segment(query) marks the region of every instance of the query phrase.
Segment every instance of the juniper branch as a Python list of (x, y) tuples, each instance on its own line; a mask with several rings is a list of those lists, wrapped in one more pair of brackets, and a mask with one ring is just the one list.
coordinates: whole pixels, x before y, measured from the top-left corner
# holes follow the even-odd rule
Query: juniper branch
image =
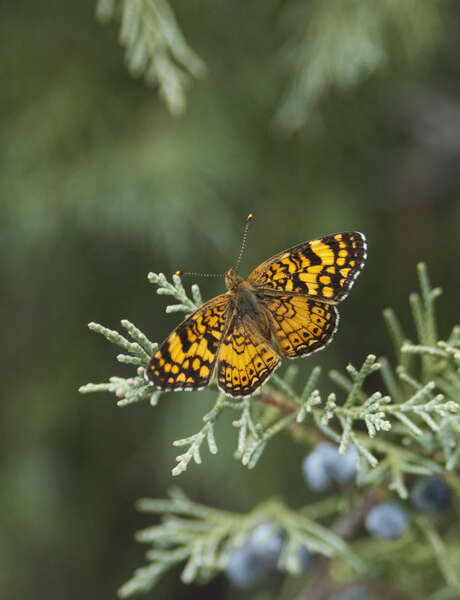
[(166, 309), (166, 313), (180, 312), (184, 312), (188, 314), (194, 312), (202, 303), (199, 287), (194, 283), (191, 288), (193, 300), (189, 298), (185, 290), (180, 277), (177, 273), (172, 275), (173, 284), (169, 282), (163, 273), (156, 273), (150, 272), (148, 275), (148, 280), (153, 284), (158, 286), (156, 293), (159, 295), (169, 295), (179, 301), (180, 304), (168, 305)]
[(191, 436), (173, 442), (173, 446), (189, 446), (188, 450), (183, 454), (176, 457), (177, 464), (172, 471), (172, 476), (177, 476), (186, 470), (190, 461), (193, 459), (196, 464), (201, 464), (201, 460), (200, 449), (202, 442), (206, 439), (210, 453), (217, 454), (217, 447), (214, 434), (214, 425), (222, 411), (227, 405), (224, 394), (220, 393), (212, 410), (203, 417), (204, 425), (199, 432)]
[[(204, 424), (197, 433), (173, 444), (189, 447), (178, 459), (173, 475), (183, 472), (192, 460), (201, 462), (201, 447), (205, 440), (211, 453), (217, 453), (214, 430), (218, 417), (227, 408), (239, 413), (233, 424), (238, 430), (237, 457), (249, 468), (253, 468), (274, 436), (285, 430), (293, 432), (295, 438), (310, 445), (323, 438), (337, 442), (342, 453), (351, 442), (358, 452), (358, 486), (371, 486), (377, 495), (393, 490), (405, 499), (408, 495), (408, 482), (412, 476), (428, 475), (456, 467), (460, 461), (460, 422), (458, 415), (460, 392), (460, 328), (455, 327), (447, 340), (438, 340), (434, 317), (434, 302), (439, 294), (430, 289), (423, 267), (419, 267), (421, 294), (412, 303), (418, 336), (415, 342), (408, 342), (396, 324), (396, 317), (387, 317), (392, 334), (398, 338), (399, 366), (393, 368), (387, 359), (369, 355), (358, 369), (348, 364), (345, 374), (335, 370), (330, 373), (330, 379), (338, 388), (336, 393), (321, 391), (320, 369), (316, 366), (301, 389), (296, 369), (291, 369), (283, 376), (273, 376), (271, 383), (251, 398), (233, 401), (220, 393), (212, 410), (203, 417)], [(331, 499), (322, 512), (313, 506), (293, 512), (275, 501), (266, 503), (247, 515), (236, 515), (194, 504), (176, 490), (168, 501), (142, 501), (139, 506), (164, 516), (163, 522), (138, 534), (138, 539), (153, 545), (147, 554), (149, 565), (136, 571), (132, 579), (119, 590), (122, 597), (151, 588), (168, 569), (183, 563), (182, 581), (205, 581), (227, 566), (231, 551), (243, 544), (252, 528), (261, 520), (271, 519), (287, 533), (278, 567), (294, 574), (300, 570), (298, 550), (303, 546), (322, 555), (310, 592), (317, 599), (334, 590), (329, 577), (329, 557), (338, 557), (359, 571), (363, 564), (344, 541), (354, 529), (353, 508), (331, 530), (317, 521), (340, 512), (340, 504)], [(136, 375), (130, 378), (113, 377), (106, 383), (83, 386), (80, 391), (109, 391), (117, 395), (119, 405), (146, 399), (156, 404), (161, 393), (145, 382), (144, 374), (149, 358), (157, 346), (129, 321), (122, 322), (128, 337), (95, 323), (89, 327), (123, 349), (117, 360), (137, 367)], [(192, 287), (191, 299), (176, 274), (170, 283), (163, 274), (149, 274), (149, 280), (159, 287), (158, 293), (171, 296), (175, 302), (167, 311), (193, 312), (201, 302), (198, 288)], [(439, 542), (439, 536), (430, 530), (423, 552), (437, 555), (448, 586), (456, 585), (455, 572), (444, 560), (449, 552)], [(387, 393), (367, 390), (368, 376), (379, 370)], [(364, 591), (375, 589), (376, 582), (361, 580)], [(421, 358), (423, 369), (418, 368)]]
[[(236, 457), (251, 469), (256, 465), (269, 441), (283, 430), (292, 431), (297, 439), (311, 443), (325, 437), (339, 444), (340, 453), (345, 452), (348, 444), (353, 443), (358, 451), (359, 481), (378, 483), (390, 475), (393, 486), (402, 497), (407, 495), (405, 474), (434, 472), (438, 466), (428, 458), (442, 448), (446, 466), (453, 468), (460, 460), (460, 453), (457, 449), (460, 425), (456, 416), (460, 398), (459, 329), (455, 327), (447, 341), (432, 339), (437, 330), (434, 322), (434, 302), (440, 290), (430, 290), (424, 266), (418, 268), (422, 292), (417, 302), (412, 301), (419, 334), (430, 345), (404, 342), (405, 337), (394, 313), (386, 313), (390, 329), (397, 342), (403, 344), (399, 354), (402, 364), (394, 370), (387, 359), (377, 361), (375, 355), (369, 355), (359, 369), (348, 364), (345, 375), (336, 370), (331, 371), (330, 378), (343, 394), (329, 393), (324, 399), (318, 388), (320, 369), (315, 366), (299, 394), (296, 390), (297, 369), (290, 369), (283, 378), (275, 374), (270, 384), (253, 397), (236, 402), (218, 395), (214, 409), (204, 417), (205, 423), (198, 433), (173, 443), (189, 447), (179, 458), (173, 474), (177, 475), (185, 470), (192, 459), (197, 463), (201, 462), (200, 447), (206, 438), (211, 454), (217, 451), (214, 433), (215, 422), (225, 407), (241, 413), (232, 424), (239, 429)], [(90, 328), (124, 349), (127, 354), (120, 354), (117, 360), (138, 366), (137, 376), (129, 378), (111, 377), (108, 383), (83, 386), (80, 391), (109, 391), (118, 395), (120, 406), (146, 399), (155, 405), (162, 392), (146, 384), (143, 375), (150, 356), (156, 347), (141, 331), (125, 319), (122, 323), (133, 341), (100, 325), (90, 323)], [(195, 310), (201, 301), (198, 286), (192, 286), (192, 297), (188, 296), (179, 276), (174, 274), (170, 283), (163, 274), (149, 273), (149, 281), (158, 286), (157, 294), (171, 296), (177, 303), (167, 306), (167, 312), (178, 311), (189, 313)], [(389, 394), (385, 395), (379, 390), (368, 394), (364, 389), (367, 377), (379, 369)], [(423, 376), (429, 380), (419, 382), (413, 364), (404, 360), (405, 356), (427, 356), (431, 357)], [(405, 438), (421, 447), (428, 462), (414, 460), (418, 453), (411, 447), (402, 449), (397, 441)], [(373, 444), (372, 440), (379, 433), (390, 434), (395, 444)], [(274, 418), (267, 411), (274, 406), (282, 415)], [(362, 435), (359, 423), (365, 425), (369, 437)], [(257, 415), (256, 406), (266, 407)]]
[(298, 556), (300, 547), (305, 546), (312, 552), (318, 552), (328, 557), (338, 557), (354, 569), (361, 569), (363, 564), (340, 535), (321, 524), (319, 520), (326, 517), (340, 499), (330, 500), (328, 510), (323, 509), (318, 513), (318, 506), (307, 506), (297, 510), (292, 510), (276, 499), (267, 500), (246, 514), (238, 514), (213, 508), (192, 501), (177, 488), (170, 490), (170, 500), (140, 499), (136, 505), (141, 512), (160, 514), (162, 519), (160, 524), (151, 526), (137, 533), (136, 538), (139, 542), (152, 545), (147, 554), (148, 566), (136, 570), (132, 578), (119, 589), (120, 597), (127, 597), (139, 591), (149, 591), (164, 573), (175, 565), (184, 564), (181, 576), (182, 582), (203, 581), (226, 568), (232, 552), (245, 543), (254, 527), (263, 522), (271, 521), (284, 535), (283, 551), (279, 560), (279, 568), (296, 574), (300, 568)]
[[(128, 354), (117, 354), (117, 360), (122, 363), (134, 365), (138, 367), (136, 376), (127, 378), (119, 377), (111, 377), (108, 382), (97, 384), (90, 383), (79, 388), (80, 393), (101, 392), (112, 392), (119, 398), (117, 405), (121, 407), (144, 400), (149, 400), (152, 406), (156, 406), (162, 393), (161, 390), (156, 389), (145, 380), (145, 372), (149, 359), (159, 344), (150, 341), (147, 336), (128, 320), (124, 319), (120, 322), (133, 340), (132, 342), (117, 331), (109, 329), (97, 323), (90, 322), (88, 326), (90, 330), (100, 334), (112, 343), (121, 347)], [(201, 295), (198, 287), (195, 283), (191, 289), (193, 299), (189, 298), (178, 275), (173, 275), (171, 284), (163, 274), (149, 273), (148, 277), (150, 282), (158, 286), (157, 293), (161, 295), (170, 295), (180, 303), (168, 306), (166, 312), (182, 311), (186, 313), (193, 312), (201, 302)]]
[(206, 65), (188, 45), (178, 25), (174, 14), (167, 0), (99, 0), (96, 9), (96, 15), (102, 23), (115, 18), (121, 20), (120, 42), (126, 49), (125, 57), (128, 68), (133, 76), (143, 75), (147, 85), (158, 85), (160, 95), (173, 115), (180, 115), (184, 112), (186, 104), (186, 90), (192, 80), (202, 78), (206, 73)]

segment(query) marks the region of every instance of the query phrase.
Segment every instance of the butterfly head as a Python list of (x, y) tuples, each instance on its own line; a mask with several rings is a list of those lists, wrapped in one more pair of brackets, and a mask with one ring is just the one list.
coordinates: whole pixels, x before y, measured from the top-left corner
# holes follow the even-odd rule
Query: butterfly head
[(237, 289), (241, 284), (243, 280), (241, 276), (236, 273), (235, 269), (231, 268), (226, 272), (225, 277), (225, 282), (226, 286), (229, 291), (233, 291)]

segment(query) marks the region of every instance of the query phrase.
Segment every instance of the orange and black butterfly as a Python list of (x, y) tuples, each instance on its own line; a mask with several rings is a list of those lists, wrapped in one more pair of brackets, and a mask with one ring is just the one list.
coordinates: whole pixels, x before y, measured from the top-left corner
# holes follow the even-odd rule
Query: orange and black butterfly
[(170, 334), (153, 355), (147, 369), (147, 378), (158, 388), (164, 390), (198, 390), (207, 386), (215, 374), (218, 387), (229, 397), (244, 397), (253, 394), (281, 364), (281, 358), (273, 346), (277, 346), (279, 352), (288, 358), (302, 357), (325, 347), (331, 340), (336, 330), (339, 319), (336, 305), (344, 299), (363, 267), (366, 257), (366, 239), (360, 232), (342, 232), (299, 244), (276, 255), (259, 265), (245, 281), (232, 267), (225, 275), (227, 292), (208, 301), (186, 319)]

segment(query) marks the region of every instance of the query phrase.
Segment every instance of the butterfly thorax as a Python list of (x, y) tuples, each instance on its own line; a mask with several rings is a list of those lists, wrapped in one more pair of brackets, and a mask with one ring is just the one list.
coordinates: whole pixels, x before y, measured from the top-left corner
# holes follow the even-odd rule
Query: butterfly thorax
[(227, 287), (231, 296), (231, 306), (238, 319), (246, 321), (248, 318), (264, 337), (269, 337), (269, 325), (266, 312), (258, 297), (255, 289), (250, 283), (235, 272), (233, 268), (226, 273), (225, 279)]

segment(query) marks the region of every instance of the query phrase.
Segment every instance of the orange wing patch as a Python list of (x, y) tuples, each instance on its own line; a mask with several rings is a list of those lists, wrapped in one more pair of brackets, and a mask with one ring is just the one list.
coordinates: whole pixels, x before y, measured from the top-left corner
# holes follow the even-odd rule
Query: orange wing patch
[(346, 297), (354, 281), (360, 272), (366, 259), (366, 243), (365, 238), (360, 232), (346, 232), (326, 236), (313, 241), (300, 244), (278, 254), (263, 263), (249, 275), (248, 282), (257, 287), (274, 289), (283, 292), (297, 293), (304, 294), (321, 301), (335, 303), (339, 302)]
[(293, 358), (304, 356), (322, 348), (329, 343), (332, 339), (337, 327), (339, 316), (335, 306), (313, 300), (301, 295), (279, 295), (266, 300), (266, 306), (271, 318), (272, 331), (280, 351), (288, 358)]
[(242, 397), (251, 395), (257, 390), (281, 363), (280, 357), (264, 338), (250, 318), (245, 319), (236, 316), (233, 320), (226, 333), (223, 340), (218, 360), (217, 373), (217, 379), (218, 387), (226, 394), (233, 397)]
[(201, 389), (209, 383), (213, 373), (219, 348), (222, 340), (229, 304), (229, 294), (223, 294), (207, 302), (185, 320), (170, 334), (153, 355), (147, 369), (147, 378), (163, 390), (196, 390)]

